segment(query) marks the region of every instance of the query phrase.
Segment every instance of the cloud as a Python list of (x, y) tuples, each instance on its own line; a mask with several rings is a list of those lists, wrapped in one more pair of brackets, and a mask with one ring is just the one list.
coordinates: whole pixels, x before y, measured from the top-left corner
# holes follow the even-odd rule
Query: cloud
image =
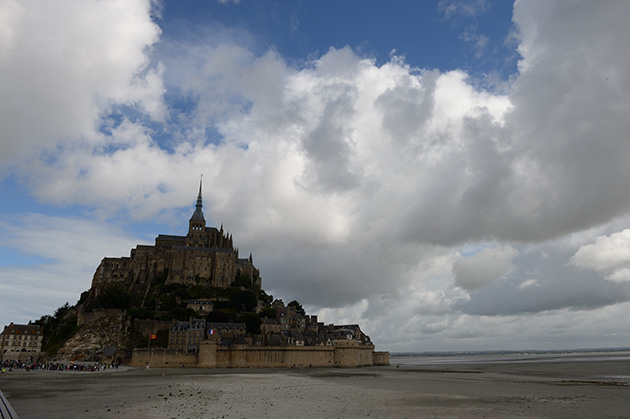
[(533, 279), (526, 279), (528, 280), (524, 280), (519, 286), (520, 289), (524, 289), (526, 288), (540, 286), (540, 285), (537, 280)]
[(570, 264), (582, 269), (591, 269), (603, 273), (608, 273), (605, 279), (615, 282), (630, 282), (630, 240), (630, 229), (623, 229), (625, 230), (605, 236), (601, 236), (597, 237), (594, 243), (580, 246), (576, 253), (572, 256), (569, 262)]
[(465, 17), (474, 17), (483, 13), (489, 8), (489, 4), (484, 0), (439, 0), (437, 10), (443, 14), (446, 19), (460, 18)]
[(620, 232), (614, 233), (608, 236), (600, 236), (591, 244), (581, 246), (576, 253), (572, 257), (570, 262), (574, 265), (581, 268), (588, 268), (600, 271), (604, 271), (626, 265), (630, 263), (630, 229), (626, 229)]
[(630, 282), (630, 268), (623, 268), (613, 272), (613, 273), (605, 277), (607, 280), (615, 282)]
[[(2, 317), (17, 322), (25, 322), (39, 318), (67, 302), (74, 305), (82, 291), (89, 289), (94, 272), (103, 257), (128, 255), (131, 248), (139, 243), (139, 239), (122, 231), (119, 227), (98, 221), (77, 217), (51, 216), (33, 213), (20, 216), (10, 220), (5, 219), (0, 223), (3, 239), (2, 246), (16, 250), (23, 254), (35, 256), (41, 261), (37, 264), (30, 266), (11, 264), (0, 267), (0, 299), (3, 308)], [(16, 305), (14, 301), (21, 301), (23, 306)]]
[[(528, 344), (544, 322), (549, 336), (561, 335), (560, 343), (578, 342), (581, 335), (570, 336), (573, 318), (585, 321), (584, 333), (599, 333), (588, 319), (617, 314), (630, 298), (624, 245), (630, 195), (627, 165), (630, 149), (627, 145), (630, 81), (630, 58), (621, 52), (630, 30), (623, 19), (629, 12), (624, 1), (602, 7), (585, 2), (516, 2), (513, 22), (519, 30), (519, 68), (503, 94), (479, 88), (466, 72), (413, 68), (398, 56), (380, 64), (346, 47), (291, 63), (272, 50), (260, 53), (249, 47), (249, 36), (229, 30), (201, 31), (204, 36), (161, 40), (159, 27), (150, 19), (150, 3), (88, 3), (30, 8), (14, 1), (0, 15), (0, 53), (8, 64), (0, 69), (3, 162), (41, 203), (85, 208), (87, 220), (58, 218), (39, 225), (82, 245), (70, 247), (123, 256), (135, 244), (91, 227), (96, 218), (108, 226), (180, 215), (172, 234), (186, 233), (186, 207), (192, 211), (199, 173), (204, 173), (204, 210), (210, 225), (226, 225), (244, 255), (252, 251), (267, 290), (286, 300), (297, 299), (329, 321), (360, 321), (373, 337), (399, 349), (433, 338), (426, 346), (452, 345), (459, 339), (481, 349), (506, 336), (523, 336), (518, 345)], [(50, 283), (72, 271), (71, 262), (36, 246), (28, 217), (14, 223), (12, 246), (59, 261), (41, 275)], [(110, 243), (126, 242), (124, 249), (102, 248), (90, 238), (82, 238), (75, 225)], [(99, 260), (90, 251), (76, 277), (90, 278)], [(12, 267), (10, 275), (21, 279), (44, 271)], [(445, 15), (455, 16), (452, 8), (464, 3), (441, 2)], [(462, 13), (475, 14), (487, 6), (480, 1)], [(104, 17), (93, 25), (81, 25), (98, 15)], [(31, 235), (18, 240), (21, 227)]]
[(496, 247), (487, 247), (475, 254), (470, 256), (461, 257), (454, 262), (453, 268), (456, 284), (461, 287), (467, 290), (474, 290), (485, 286), (504, 275), (508, 272), (512, 265), (512, 260), (518, 255), (518, 251), (509, 245)]
[(505, 119), (510, 131), (510, 140), (517, 154), (512, 165), (517, 186), (506, 198), (511, 216), (505, 233), (514, 238), (533, 240), (557, 236), (597, 225), (626, 214), (629, 202), (626, 164), (630, 151), (627, 145), (628, 125), (625, 118), (630, 106), (624, 99), (630, 92), (629, 57), (618, 52), (619, 44), (614, 40), (626, 35), (629, 29), (619, 14), (627, 12), (627, 5), (618, 3), (601, 9), (588, 1), (576, 2), (516, 2), (513, 19), (521, 34), (519, 73), (512, 86), (510, 97), (512, 109)]
[(467, 298), (454, 301), (451, 309), (474, 315), (505, 316), (527, 313), (542, 313), (557, 310), (593, 310), (620, 303), (630, 301), (630, 287), (623, 283), (606, 280), (603, 275), (588, 270), (580, 269), (571, 264), (567, 264), (576, 248), (569, 237), (535, 244), (518, 246), (519, 256), (512, 260), (512, 265), (507, 273), (489, 285), (469, 291)]
[(160, 29), (150, 18), (150, 0), (131, 2), (122, 1), (108, 2), (87, 1), (78, 3), (72, 1), (27, 3), (8, 0), (4, 3), (0, 16), (3, 28), (0, 44), (0, 124), (3, 128), (0, 137), (4, 150), (0, 157), (0, 169), (4, 170), (11, 165), (17, 165), (41, 151), (54, 151), (57, 145), (69, 142), (95, 141), (95, 134), (103, 118), (118, 106), (131, 106), (157, 120), (164, 120), (167, 112), (161, 101), (163, 90), (160, 66), (151, 66), (148, 54), (150, 46), (159, 39)]

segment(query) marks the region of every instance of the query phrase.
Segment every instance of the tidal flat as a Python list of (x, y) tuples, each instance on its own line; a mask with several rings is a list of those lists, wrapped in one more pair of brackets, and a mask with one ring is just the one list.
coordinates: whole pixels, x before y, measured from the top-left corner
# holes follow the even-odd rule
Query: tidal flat
[(263, 418), (271, 417), (330, 418), (576, 418), (584, 417), (615, 418), (627, 417), (630, 410), (630, 361), (625, 357), (577, 357), (565, 359), (540, 359), (521, 361), (498, 360), (491, 362), (457, 363), (456, 358), (449, 363), (396, 363), (395, 357), (390, 367), (371, 367), (352, 369), (241, 369), (219, 370), (197, 369), (147, 369), (123, 368), (103, 372), (11, 371), (0, 376), (0, 388), (21, 419), (42, 418)]

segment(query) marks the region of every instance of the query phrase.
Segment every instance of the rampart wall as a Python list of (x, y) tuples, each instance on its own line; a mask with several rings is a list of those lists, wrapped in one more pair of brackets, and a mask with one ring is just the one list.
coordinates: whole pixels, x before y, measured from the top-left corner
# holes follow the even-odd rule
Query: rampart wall
[(5, 361), (10, 360), (27, 361), (31, 360), (36, 361), (45, 353), (38, 351), (34, 352), (20, 351), (14, 351), (8, 350), (4, 354), (0, 353), (0, 360)]
[(374, 352), (373, 355), (373, 361), (375, 366), (388, 366), (390, 365), (390, 361), (389, 352)]
[(318, 346), (310, 347), (261, 347), (242, 345), (234, 345), (227, 347), (217, 346), (213, 340), (201, 344), (198, 353), (188, 354), (171, 349), (134, 349), (131, 365), (138, 367), (148, 366), (161, 368), (174, 367), (225, 368), (296, 368), (329, 367), (349, 368), (376, 365), (389, 365), (389, 354), (385, 352), (374, 352), (374, 345), (360, 345), (355, 341), (335, 341), (334, 346), (322, 347)]
[(163, 368), (175, 367), (197, 367), (198, 359), (197, 354), (188, 354), (174, 349), (156, 348), (154, 349), (134, 349), (131, 364), (132, 366), (141, 367), (147, 366)]

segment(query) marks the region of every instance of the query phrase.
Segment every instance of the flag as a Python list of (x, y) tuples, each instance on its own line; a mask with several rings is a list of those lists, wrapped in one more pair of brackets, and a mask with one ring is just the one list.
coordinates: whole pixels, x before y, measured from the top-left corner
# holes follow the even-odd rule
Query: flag
[(150, 339), (157, 339), (157, 335), (155, 334), (151, 334), (150, 337)]
[(209, 329), (209, 334), (212, 335), (215, 333), (214, 329)]

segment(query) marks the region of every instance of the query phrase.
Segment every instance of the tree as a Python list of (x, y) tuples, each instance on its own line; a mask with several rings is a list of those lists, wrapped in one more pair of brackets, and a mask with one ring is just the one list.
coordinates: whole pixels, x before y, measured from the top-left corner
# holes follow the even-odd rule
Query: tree
[(294, 307), (297, 313), (303, 316), (305, 315), (305, 311), (302, 306), (298, 301), (294, 300), (288, 303), (288, 307)]
[(213, 311), (209, 313), (206, 317), (207, 322), (210, 323), (221, 323), (228, 322), (228, 318), (225, 312), (216, 310), (218, 311)]
[[(104, 289), (100, 295), (96, 299), (94, 306), (97, 308), (128, 308), (130, 304), (130, 295), (126, 291), (119, 287), (114, 285), (115, 286), (110, 286)], [(57, 312), (55, 315), (57, 316)]]
[(252, 334), (260, 334), (260, 327), (262, 322), (260, 317), (254, 313), (245, 313), (240, 315), (236, 318), (236, 322), (241, 323), (245, 323), (246, 325), (247, 333)]
[(267, 304), (271, 304), (273, 301), (273, 295), (269, 295), (263, 290), (261, 290), (259, 295), (259, 299)]
[(193, 309), (176, 306), (176, 307), (171, 308), (169, 311), (169, 315), (171, 319), (183, 321), (189, 319), (189, 318), (197, 316), (197, 314)]
[(260, 314), (263, 318), (264, 317), (272, 319), (275, 319), (277, 316), (276, 310), (270, 307), (268, 307), (264, 309), (260, 312)]
[(229, 302), (231, 308), (235, 309), (239, 312), (252, 312), (256, 308), (257, 304), (257, 298), (255, 294), (250, 291), (244, 291), (236, 288), (231, 291)]
[(64, 318), (71, 308), (68, 302), (67, 301), (64, 305), (57, 308), (54, 314), (54, 316), (56, 320), (60, 320)]
[(247, 289), (251, 288), (252, 284), (251, 278), (244, 274), (239, 272), (236, 277), (232, 285), (233, 286), (239, 287), (243, 287)]

